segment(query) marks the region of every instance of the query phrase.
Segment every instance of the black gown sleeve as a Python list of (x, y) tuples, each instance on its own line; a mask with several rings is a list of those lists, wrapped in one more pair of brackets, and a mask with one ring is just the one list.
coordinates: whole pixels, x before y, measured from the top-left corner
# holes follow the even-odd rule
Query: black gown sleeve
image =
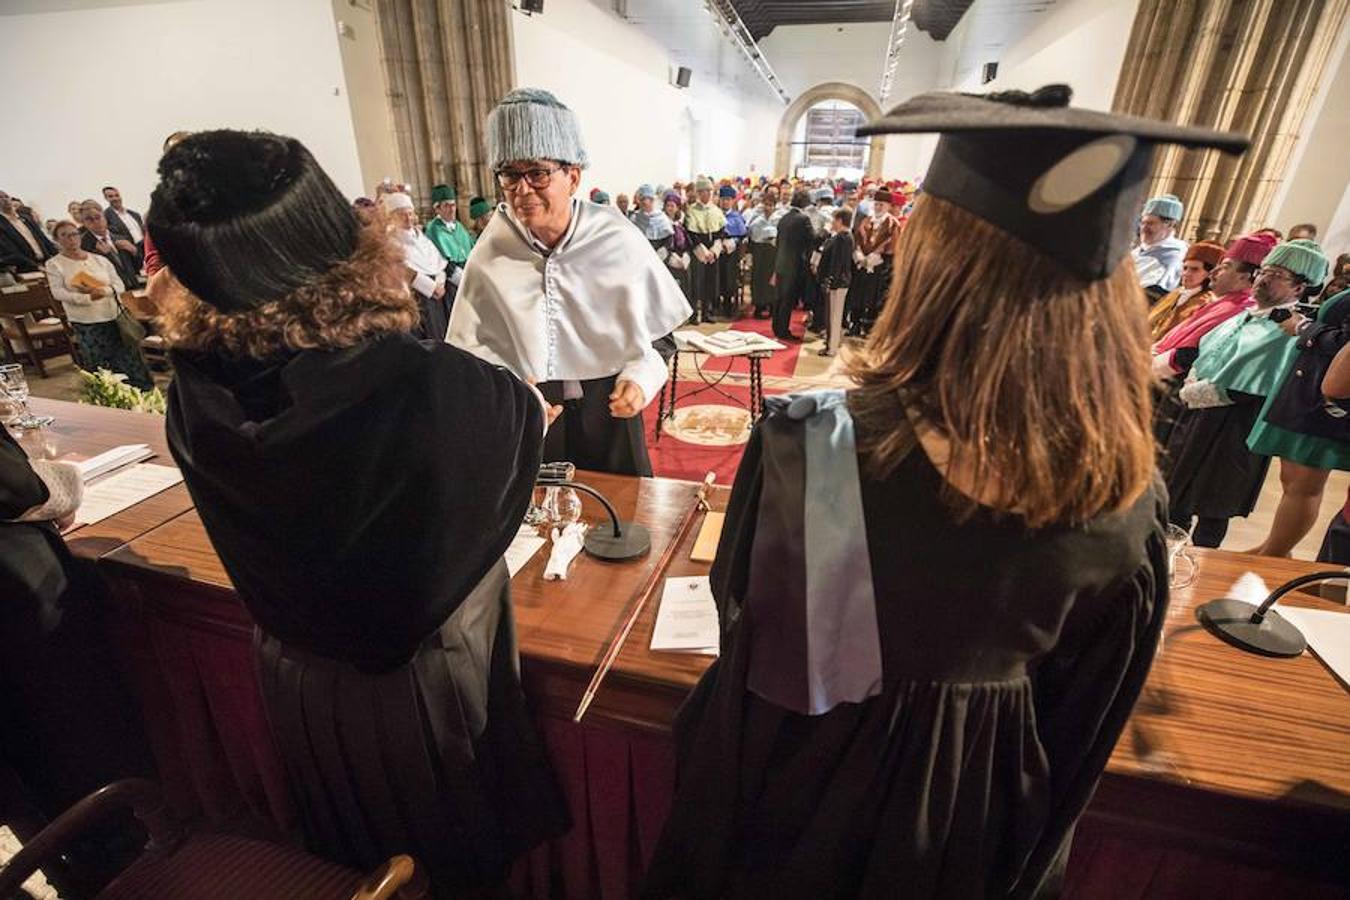
[(1011, 897), (1033, 898), (1061, 871), (1072, 827), (1087, 806), (1140, 693), (1154, 659), (1168, 603), (1168, 566), (1164, 536), (1166, 523), (1166, 503), (1159, 501), (1152, 530), (1147, 540), (1147, 559), (1107, 599), (1077, 606), (1066, 619), (1058, 646), (1033, 674), (1038, 732), (1047, 756), (1051, 777), (1051, 804), (1045, 828), (1029, 856)]
[(46, 502), (50, 496), (45, 484), (33, 469), (26, 454), (5, 428), (0, 428), (0, 520), (11, 520), (17, 518), (30, 509)]
[(722, 636), (724, 641), (739, 619), (749, 579), (751, 553), (763, 484), (762, 467), (763, 439), (760, 425), (751, 432), (734, 481), (716, 554), (710, 573), (711, 589), (717, 604)]

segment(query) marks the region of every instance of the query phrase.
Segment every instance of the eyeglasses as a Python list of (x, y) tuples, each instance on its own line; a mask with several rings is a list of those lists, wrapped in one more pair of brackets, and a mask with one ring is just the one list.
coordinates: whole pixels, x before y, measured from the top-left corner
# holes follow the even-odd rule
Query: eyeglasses
[(1297, 277), (1291, 274), (1282, 268), (1272, 267), (1263, 267), (1258, 269), (1256, 275), (1259, 277), (1276, 278), (1290, 282), (1296, 281)]
[(549, 184), (554, 174), (562, 170), (563, 166), (557, 166), (550, 168), (538, 167), (525, 170), (498, 170), (495, 174), (499, 185), (504, 189), (510, 190), (516, 188), (523, 178), (533, 189), (545, 189)]

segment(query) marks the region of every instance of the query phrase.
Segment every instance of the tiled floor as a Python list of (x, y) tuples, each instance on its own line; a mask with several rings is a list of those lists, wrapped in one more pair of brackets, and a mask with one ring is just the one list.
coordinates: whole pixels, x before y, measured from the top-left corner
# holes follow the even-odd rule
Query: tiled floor
[[(58, 894), (47, 882), (39, 871), (22, 886), (37, 900), (58, 900)], [(7, 863), (19, 850), (21, 845), (15, 835), (6, 827), (0, 826), (0, 865)]]

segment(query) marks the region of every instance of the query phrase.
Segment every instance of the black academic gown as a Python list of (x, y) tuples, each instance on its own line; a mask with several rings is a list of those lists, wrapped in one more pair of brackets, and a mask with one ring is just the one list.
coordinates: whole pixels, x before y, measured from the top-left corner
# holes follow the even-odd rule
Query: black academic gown
[(1162, 461), (1174, 522), (1196, 516), (1207, 518), (1226, 518), (1249, 515), (1258, 501), (1271, 458), (1252, 453), (1247, 446), (1247, 439), (1261, 411), (1265, 398), (1235, 391), (1227, 391), (1233, 403), (1225, 406), (1201, 409), (1182, 408), (1169, 435)]
[(308, 351), (258, 363), (176, 351), (166, 427), (170, 446), (221, 561), (259, 626), (256, 642), (263, 695), (272, 729), (293, 785), (309, 845), (322, 855), (365, 870), (402, 851), (429, 868), (438, 895), (499, 880), (515, 856), (566, 829), (568, 815), (521, 692), (504, 552), (524, 517), (540, 461), (543, 412), (533, 393), (512, 375), (444, 342), (389, 334), (344, 350)]
[(52, 523), (8, 521), (47, 501), (49, 492), (9, 433), (0, 426), (0, 758), (18, 774), (29, 800), (48, 818), (53, 818), (90, 792), (120, 778), (148, 775), (153, 769), (139, 717), (112, 658), (103, 623), (102, 587), (91, 569), (76, 562)]
[(746, 690), (752, 645), (794, 628), (770, 598), (747, 600), (752, 551), (780, 558), (785, 585), (801, 580), (803, 427), (780, 413), (772, 413), (754, 431), (738, 473), (711, 578), (723, 628), (722, 655), (701, 680), (677, 720), (678, 787), (674, 807), (650, 870), (646, 898), (772, 898), (776, 900), (1027, 897), (1051, 891), (1064, 862), (1072, 826), (1087, 804), (1146, 677), (1156, 646), (1167, 603), (1166, 516), (1160, 487), (1146, 493), (1130, 510), (1079, 527), (1032, 530), (984, 508), (960, 525), (941, 499), (941, 477), (917, 449), (884, 481), (862, 476), (861, 491), (876, 602), (883, 678), (879, 695), (813, 716), (787, 711)]

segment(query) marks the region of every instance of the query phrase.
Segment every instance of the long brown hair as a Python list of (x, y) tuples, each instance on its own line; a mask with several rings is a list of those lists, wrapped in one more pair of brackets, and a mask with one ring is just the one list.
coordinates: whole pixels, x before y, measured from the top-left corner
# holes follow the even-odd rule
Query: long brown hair
[[(913, 432), (905, 425), (905, 412), (938, 432), (951, 445), (950, 467), (970, 475), (990, 507), (1017, 513), (1030, 527), (1082, 523), (1100, 513), (1127, 508), (1148, 488), (1154, 473), (1148, 336), (1142, 294), (1128, 258), (1109, 278), (1090, 283), (1077, 279), (1021, 241), (949, 202), (924, 194), (899, 238), (887, 304), (865, 348), (851, 359), (848, 370), (858, 386), (851, 400), (865, 463), (880, 478), (893, 470), (913, 446)], [(977, 502), (951, 489), (949, 498), (962, 518), (975, 510)]]
[(161, 313), (158, 323), (164, 338), (175, 348), (223, 352), (229, 355), (262, 358), (281, 352), (321, 348), (334, 349), (349, 347), (374, 336), (412, 330), (420, 314), (406, 284), (402, 253), (377, 224), (362, 228), (355, 254), (317, 280), (277, 300), (237, 312), (223, 312), (197, 298), (175, 281), (160, 299)]

